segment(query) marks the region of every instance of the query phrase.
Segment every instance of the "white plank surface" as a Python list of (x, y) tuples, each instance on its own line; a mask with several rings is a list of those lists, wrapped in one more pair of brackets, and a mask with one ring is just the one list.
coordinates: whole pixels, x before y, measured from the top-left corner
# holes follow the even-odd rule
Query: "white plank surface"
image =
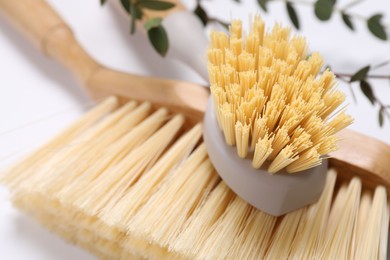
[[(5, 21), (4, 17), (0, 17), (0, 73), (1, 77), (0, 94), (0, 168), (5, 168), (23, 155), (55, 134), (85, 111), (91, 101), (70, 74), (59, 65), (48, 59), (35, 50), (28, 42)], [(84, 47), (103, 64), (128, 72), (187, 80), (205, 84), (203, 80), (192, 71), (176, 61), (164, 60), (154, 53), (146, 39), (140, 33), (130, 38), (128, 24), (110, 2), (106, 7), (100, 8), (98, 0), (70, 1), (51, 0), (49, 1), (70, 25)], [(300, 32), (306, 35), (310, 43), (311, 50), (319, 50), (325, 57), (326, 61), (336, 71), (352, 73), (362, 66), (390, 59), (390, 44), (376, 39), (369, 34), (364, 24), (356, 22), (357, 32), (352, 33), (343, 25), (340, 17), (333, 17), (330, 22), (320, 23), (315, 18), (311, 7), (301, 6), (298, 9), (303, 30)], [(0, 186), (0, 259), (93, 259), (94, 257), (74, 246), (70, 245), (53, 235), (25, 216), (12, 208), (8, 200), (8, 192)], [(390, 122), (386, 120), (384, 128), (378, 128), (377, 117), (377, 107), (372, 107), (357, 88), (355, 92), (358, 105), (353, 102), (346, 86), (340, 85), (348, 94), (348, 100), (351, 104), (348, 112), (356, 118), (355, 123), (351, 128), (368, 135), (376, 137), (390, 144)], [(259, 9), (254, 1), (245, 1), (241, 6), (230, 1), (214, 0), (204, 4), (211, 14), (227, 18), (231, 17), (245, 19), (249, 13), (256, 13)], [(383, 0), (370, 0), (358, 6), (353, 11), (368, 16), (379, 11), (387, 14), (386, 24), (390, 24), (390, 2)], [(282, 2), (270, 3), (270, 12), (264, 19), (272, 25), (276, 19), (290, 25)], [(377, 81), (372, 82), (375, 86), (375, 91), (383, 102), (390, 104), (390, 81)], [(388, 66), (375, 74), (390, 74), (390, 67)], [(350, 1), (338, 1), (341, 6), (346, 4)], [(186, 1), (189, 6), (193, 6), (193, 1)]]

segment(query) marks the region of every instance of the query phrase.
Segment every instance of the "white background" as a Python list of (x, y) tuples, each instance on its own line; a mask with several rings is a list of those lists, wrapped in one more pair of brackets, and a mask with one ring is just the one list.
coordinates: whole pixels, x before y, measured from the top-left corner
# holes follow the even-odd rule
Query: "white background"
[[(0, 17), (0, 167), (4, 168), (37, 145), (42, 143), (84, 112), (92, 103), (71, 74), (55, 63), (42, 55), (5, 21), (4, 17)], [(178, 62), (160, 58), (152, 49), (142, 34), (130, 37), (128, 22), (118, 11), (110, 1), (103, 9), (99, 5), (99, 0), (69, 0), (65, 1), (51, 0), (52, 5), (72, 27), (80, 42), (92, 56), (102, 63), (114, 68), (133, 73), (186, 80), (206, 84), (201, 78), (188, 68)], [(312, 7), (300, 5), (297, 9), (301, 20), (302, 33), (308, 38), (311, 50), (319, 50), (335, 71), (351, 73), (368, 64), (374, 64), (390, 59), (390, 41), (384, 42), (371, 36), (362, 22), (356, 21), (357, 32), (353, 33), (343, 26), (340, 16), (333, 16), (330, 22), (320, 23), (315, 19)], [(0, 259), (94, 259), (89, 254), (78, 248), (67, 244), (57, 237), (51, 234), (27, 217), (12, 208), (8, 200), (8, 192), (0, 186)], [(357, 99), (357, 105), (351, 98), (349, 90), (344, 84), (340, 86), (348, 93), (349, 111), (355, 118), (355, 124), (351, 128), (363, 133), (376, 137), (390, 144), (390, 122), (386, 121), (383, 128), (378, 128), (377, 115), (378, 107), (373, 107), (362, 95), (357, 85), (353, 85)], [(246, 20), (249, 13), (263, 15), (254, 1), (249, 0), (240, 5), (228, 0), (204, 1), (204, 5), (211, 15), (227, 19), (238, 18)], [(387, 13), (385, 23), (390, 25), (390, 2), (385, 0), (367, 0), (352, 11), (367, 17), (377, 12)], [(273, 24), (276, 19), (290, 26), (283, 1), (269, 4), (269, 14), (263, 17), (269, 24)], [(390, 104), (390, 81), (372, 81), (375, 92), (384, 103)], [(390, 65), (374, 73), (390, 75)], [(339, 1), (340, 8), (350, 1)], [(193, 6), (192, 1), (186, 1), (189, 7)]]

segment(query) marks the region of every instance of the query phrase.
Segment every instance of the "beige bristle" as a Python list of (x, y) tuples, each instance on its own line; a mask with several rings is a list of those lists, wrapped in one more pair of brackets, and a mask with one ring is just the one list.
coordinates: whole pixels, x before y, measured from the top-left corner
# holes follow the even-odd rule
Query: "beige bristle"
[(239, 236), (234, 242), (232, 246), (229, 250), (228, 259), (260, 259), (264, 258), (269, 242), (273, 232), (273, 229), (277, 220), (277, 218), (257, 210), (253, 210), (250, 217), (248, 219), (248, 223), (243, 230)]
[(287, 171), (291, 173), (302, 171), (306, 169), (311, 168), (317, 166), (321, 164), (321, 160), (317, 151), (317, 147), (313, 147), (309, 149), (300, 154), (299, 157), (297, 156), (296, 160), (291, 163), (286, 165), (287, 167)]
[(347, 126), (351, 124), (353, 122), (353, 118), (343, 112), (344, 113), (339, 114), (333, 119), (329, 122), (328, 126), (334, 129), (335, 132), (337, 132), (343, 129)]
[(325, 105), (319, 113), (322, 118), (326, 118), (327, 117), (333, 112), (343, 103), (345, 99), (345, 95), (343, 92), (335, 90), (336, 89), (332, 89), (325, 93), (323, 97), (323, 102), (324, 100)]
[(102, 102), (97, 106), (82, 117), (71, 126), (35, 152), (25, 159), (23, 164), (19, 164), (10, 169), (8, 174), (4, 176), (0, 176), (0, 181), (8, 185), (16, 187), (19, 183), (24, 181), (29, 175), (29, 170), (34, 170), (36, 166), (50, 158), (57, 149), (61, 149), (71, 140), (77, 136), (84, 133), (87, 129), (97, 121), (104, 117), (104, 116), (118, 107), (118, 98), (111, 97)]
[(255, 145), (257, 144), (258, 140), (263, 139), (266, 134), (268, 133), (268, 129), (266, 125), (266, 122), (269, 120), (265, 117), (263, 118), (258, 116), (255, 120), (253, 124), (252, 123), (253, 128), (251, 130), (252, 134), (251, 147), (252, 150), (255, 149)]
[(170, 250), (175, 250), (181, 255), (193, 258), (199, 253), (211, 231), (211, 228), (221, 216), (229, 204), (235, 196), (233, 192), (228, 188), (224, 182), (220, 182), (210, 195), (203, 207), (193, 214), (189, 220), (189, 224), (184, 229), (177, 240), (170, 246)]
[(272, 161), (274, 161), (277, 156), (284, 147), (289, 143), (290, 139), (287, 128), (284, 126), (283, 126), (277, 130), (272, 144), (272, 148), (273, 150), (269, 158)]
[(142, 145), (130, 153), (118, 164), (114, 167), (110, 168), (104, 172), (97, 178), (94, 181), (90, 182), (88, 186), (84, 187), (85, 191), (75, 202), (78, 207), (82, 208), (90, 214), (95, 214), (100, 211), (103, 205), (109, 201), (114, 204), (121, 197), (123, 192), (135, 182), (139, 177), (141, 172), (148, 167), (148, 165), (156, 160), (169, 144), (183, 124), (184, 120), (183, 116), (179, 115), (172, 119)]
[(241, 20), (236, 19), (238, 20), (233, 20), (229, 28), (230, 37), (234, 39), (235, 38), (241, 38), (242, 36), (242, 24)]
[[(294, 148), (292, 146), (288, 145), (289, 146), (284, 147), (272, 162), (269, 167), (268, 170), (272, 174), (288, 166), (299, 159), (299, 156), (294, 152)], [(290, 172), (294, 172), (293, 170), (290, 170)]]
[(265, 161), (269, 156), (272, 153), (273, 149), (271, 148), (273, 143), (274, 137), (269, 137), (267, 133), (264, 137), (265, 138), (258, 139), (258, 143), (257, 141), (254, 151), (255, 151), (254, 154), (252, 162), (252, 166), (257, 169), (261, 167)]
[(304, 151), (312, 146), (312, 142), (310, 139), (311, 136), (303, 129), (304, 128), (299, 127), (297, 128), (296, 128), (292, 135), (291, 140), (291, 145), (294, 149), (295, 153), (300, 154)]
[(303, 118), (303, 116), (301, 112), (296, 108), (290, 105), (287, 105), (281, 116), (279, 123), (280, 126), (285, 127), (288, 132), (289, 135), (291, 135), (292, 131), (294, 131), (301, 122)]
[(323, 141), (321, 141), (317, 151), (320, 154), (327, 154), (333, 152), (337, 150), (337, 142), (339, 138), (336, 136), (332, 135), (324, 138)]
[(358, 210), (360, 201), (361, 183), (359, 179), (355, 178), (351, 180), (351, 181), (347, 189), (343, 190), (343, 189), (339, 191), (346, 194), (342, 194), (339, 199), (336, 199), (334, 208), (330, 215), (328, 229), (325, 238), (322, 252), (320, 252), (319, 257), (326, 259), (350, 259), (352, 256), (352, 243), (354, 231), (356, 227)]
[(176, 193), (187, 181), (194, 172), (199, 165), (207, 158), (207, 153), (204, 144), (196, 150), (176, 173), (175, 179), (170, 178), (169, 182), (173, 185), (166, 185), (160, 189), (149, 199), (148, 203), (144, 205), (137, 213), (133, 220), (128, 223), (127, 229), (137, 237), (140, 236), (148, 236), (153, 230), (149, 223), (145, 223), (145, 217), (149, 216), (154, 219), (155, 218), (160, 218), (160, 216), (152, 213), (160, 209), (162, 212), (166, 206), (166, 202), (174, 200)]
[(241, 122), (237, 122), (235, 126), (236, 142), (238, 155), (240, 158), (244, 158), (247, 156), (248, 152), (248, 147), (250, 130), (250, 126), (246, 124), (243, 125)]
[(80, 192), (82, 187), (86, 187), (89, 183), (93, 181), (109, 167), (116, 164), (123, 159), (126, 155), (152, 135), (166, 120), (167, 114), (167, 110), (163, 109), (160, 109), (147, 118), (141, 123), (135, 127), (119, 140), (107, 148), (102, 155), (100, 160), (89, 166), (83, 173), (78, 175), (66, 188), (61, 190), (58, 196), (61, 201), (66, 204), (72, 202), (80, 196), (81, 196)]
[(220, 115), (220, 122), (224, 131), (225, 137), (225, 141), (226, 141), (228, 145), (235, 145), (236, 141), (235, 140), (235, 113), (231, 110), (234, 110), (227, 104), (225, 104), (221, 110)]
[(212, 231), (209, 236), (205, 238), (205, 243), (196, 258), (205, 259), (225, 258), (229, 251), (229, 250), (234, 243), (244, 225), (246, 220), (251, 212), (252, 208), (251, 206), (238, 197), (236, 197), (228, 207), (224, 213), (212, 227)]
[[(372, 204), (369, 211), (366, 209), (362, 209), (359, 211), (366, 215), (365, 217), (366, 221), (358, 222), (358, 230), (360, 227), (360, 235), (358, 239), (356, 248), (355, 259), (385, 259), (386, 257), (383, 246), (388, 246), (381, 244), (381, 239), (384, 235), (382, 241), (387, 240), (387, 232), (384, 232), (388, 227), (389, 218), (388, 213), (388, 206), (386, 202), (386, 192), (384, 187), (380, 186), (376, 188), (372, 202)], [(366, 212), (370, 212), (368, 214)]]
[(225, 33), (221, 32), (217, 32), (213, 31), (210, 35), (210, 43), (213, 48), (222, 49), (228, 48), (229, 46), (229, 39), (227, 35)]
[(365, 243), (367, 243), (366, 238), (367, 235), (365, 230), (367, 229), (367, 224), (369, 216), (372, 206), (372, 197), (370, 193), (366, 191), (362, 195), (360, 202), (357, 222), (355, 232), (356, 236), (354, 237), (356, 238), (354, 242), (355, 247), (352, 253), (353, 253), (352, 257), (357, 260), (359, 256), (360, 257), (364, 250)]
[(105, 209), (101, 214), (101, 218), (110, 225), (119, 227), (125, 229), (131, 219), (138, 210), (157, 189), (158, 184), (165, 178), (166, 178), (173, 169), (180, 166), (180, 161), (188, 155), (199, 140), (201, 133), (201, 125), (197, 125), (190, 131), (178, 140), (172, 148), (164, 154), (164, 155), (155, 165), (152, 169), (143, 175), (138, 182), (138, 185), (133, 186), (116, 204), (114, 207), (108, 210)]
[[(315, 51), (307, 58), (308, 50), (305, 38), (298, 36), (291, 36), (290, 29), (276, 24), (270, 32), (264, 34), (264, 22), (256, 15), (251, 22), (249, 33), (243, 38), (242, 23), (236, 20), (231, 25), (229, 38), (224, 34), (212, 33), (212, 42), (209, 48), (209, 62), (214, 65), (209, 67), (209, 74), (211, 79), (214, 104), (220, 128), (224, 134), (226, 143), (231, 146), (236, 146), (239, 157), (244, 158), (249, 155), (254, 159), (249, 151), (254, 149), (259, 140), (267, 133), (275, 136), (273, 144), (266, 149), (272, 149), (268, 160), (273, 171), (280, 171), (284, 169), (288, 172), (297, 172), (319, 165), (322, 160), (321, 156), (336, 149), (336, 141), (335, 134), (352, 123), (353, 119), (336, 109), (345, 101), (345, 95), (335, 88), (334, 74), (327, 69), (323, 74), (319, 75), (324, 63), (322, 57)], [(292, 136), (299, 127), (304, 129), (305, 137), (296, 141), (292, 145)], [(258, 166), (260, 161), (256, 158), (257, 162), (252, 164)], [(261, 154), (268, 154), (270, 151), (262, 151)], [(272, 163), (277, 157), (280, 162)], [(329, 121), (331, 115), (334, 119)]]
[[(334, 170), (330, 170), (328, 173), (324, 190), (318, 202), (310, 206), (302, 217), (295, 237), (291, 248), (290, 255), (292, 259), (313, 259), (319, 247), (321, 235), (325, 232), (333, 195), (336, 178), (336, 174)], [(306, 241), (303, 243), (301, 242)]]
[(306, 208), (303, 208), (290, 213), (284, 217), (282, 221), (279, 225), (271, 241), (270, 248), (266, 255), (263, 259), (270, 259), (268, 260), (277, 259), (287, 259), (290, 252), (294, 237), (299, 224), (302, 218), (302, 216), (306, 210)]
[[(167, 203), (158, 221), (152, 226), (157, 227), (151, 236), (153, 241), (161, 246), (166, 247), (177, 239), (183, 229), (183, 227), (188, 220), (190, 215), (193, 214), (193, 210), (203, 204), (212, 189), (216, 186), (220, 179), (215, 173), (210, 161), (207, 160), (197, 168), (198, 173), (193, 175), (176, 193), (177, 197), (171, 202)], [(197, 183), (197, 186), (192, 184)]]
[[(107, 147), (121, 138), (124, 134), (130, 130), (137, 124), (146, 117), (152, 107), (149, 103), (145, 103), (133, 110), (136, 104), (131, 102), (123, 106), (124, 111), (117, 111), (126, 114), (116, 123), (111, 123), (111, 128), (102, 130), (102, 133), (94, 136), (83, 142), (70, 151), (73, 155), (75, 159), (73, 160), (65, 160), (70, 157), (67, 153), (63, 158), (67, 164), (74, 165), (72, 173), (64, 176), (63, 172), (68, 170), (68, 166), (63, 162), (54, 162), (58, 165), (61, 165), (62, 170), (59, 169), (56, 174), (52, 175), (44, 181), (40, 180), (35, 184), (31, 184), (37, 189), (41, 189), (45, 185), (50, 184), (49, 192), (57, 193), (59, 192), (58, 185), (62, 186), (65, 182), (69, 183), (74, 181), (80, 173), (86, 170), (89, 166), (94, 164), (99, 157), (103, 157)], [(86, 151), (90, 151), (95, 149), (95, 153), (89, 153)]]

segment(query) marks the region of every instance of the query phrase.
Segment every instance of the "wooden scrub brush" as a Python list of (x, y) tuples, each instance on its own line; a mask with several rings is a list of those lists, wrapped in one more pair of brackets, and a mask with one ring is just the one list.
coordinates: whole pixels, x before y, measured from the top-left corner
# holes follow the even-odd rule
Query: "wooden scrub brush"
[[(256, 209), (234, 194), (215, 172), (203, 143), (198, 144), (202, 134), (201, 122), (208, 98), (207, 89), (192, 83), (134, 76), (107, 69), (97, 63), (82, 50), (65, 24), (44, 2), (35, 0), (13, 1), (0, 0), (0, 10), (6, 13), (25, 29), (45, 53), (63, 63), (75, 73), (95, 96), (114, 94), (120, 97), (107, 99), (54, 139), (5, 173), (1, 179), (10, 189), (14, 205), (27, 212), (41, 223), (67, 240), (80, 246), (105, 259), (336, 259), (385, 259), (389, 216), (386, 191), (389, 187), (389, 147), (381, 142), (350, 131), (345, 131), (340, 148), (328, 161), (336, 170), (329, 170), (323, 192), (318, 202), (280, 217), (274, 217)], [(131, 99), (151, 101), (139, 104)]]
[[(290, 30), (277, 25), (269, 32), (265, 32), (264, 22), (257, 15), (251, 24), (250, 33), (243, 38), (241, 21), (234, 21), (230, 28), (230, 37), (224, 33), (212, 32), (210, 47), (208, 51), (209, 70), (211, 86), (211, 96), (205, 117), (204, 132), (205, 143), (212, 161), (221, 177), (238, 195), (257, 208), (270, 214), (278, 216), (305, 206), (318, 200), (322, 192), (326, 179), (327, 161), (321, 158), (336, 150), (337, 133), (353, 122), (352, 118), (338, 109), (345, 99), (344, 94), (335, 88), (334, 74), (328, 70), (317, 77), (323, 65), (323, 60), (317, 52), (308, 57), (308, 48), (304, 37), (290, 36)], [(269, 175), (277, 172), (282, 172), (273, 176)], [(268, 160), (268, 166), (262, 168)], [(236, 151), (231, 146), (236, 146)]]

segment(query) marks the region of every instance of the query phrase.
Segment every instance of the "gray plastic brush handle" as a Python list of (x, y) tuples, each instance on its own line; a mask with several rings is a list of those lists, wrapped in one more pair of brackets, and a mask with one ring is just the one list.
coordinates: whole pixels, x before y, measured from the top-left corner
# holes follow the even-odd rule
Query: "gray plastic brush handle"
[(177, 11), (165, 17), (162, 23), (168, 34), (170, 47), (166, 56), (181, 61), (197, 72), (204, 80), (208, 81), (207, 63), (206, 58), (207, 48), (209, 44), (209, 41), (204, 30), (203, 25), (199, 19), (189, 11)]
[(235, 193), (244, 200), (256, 208), (276, 217), (298, 209), (315, 202), (319, 199), (323, 190), (325, 183), (328, 165), (327, 160), (323, 160), (322, 164), (317, 167), (297, 173), (292, 174), (282, 171), (272, 175), (264, 169), (256, 169), (252, 167), (250, 159), (243, 159), (239, 158), (236, 151), (236, 147), (232, 147), (226, 144), (223, 134), (218, 125), (213, 102), (211, 97), (210, 97), (204, 119), (204, 129), (203, 134), (204, 140), (210, 159), (220, 176)]

